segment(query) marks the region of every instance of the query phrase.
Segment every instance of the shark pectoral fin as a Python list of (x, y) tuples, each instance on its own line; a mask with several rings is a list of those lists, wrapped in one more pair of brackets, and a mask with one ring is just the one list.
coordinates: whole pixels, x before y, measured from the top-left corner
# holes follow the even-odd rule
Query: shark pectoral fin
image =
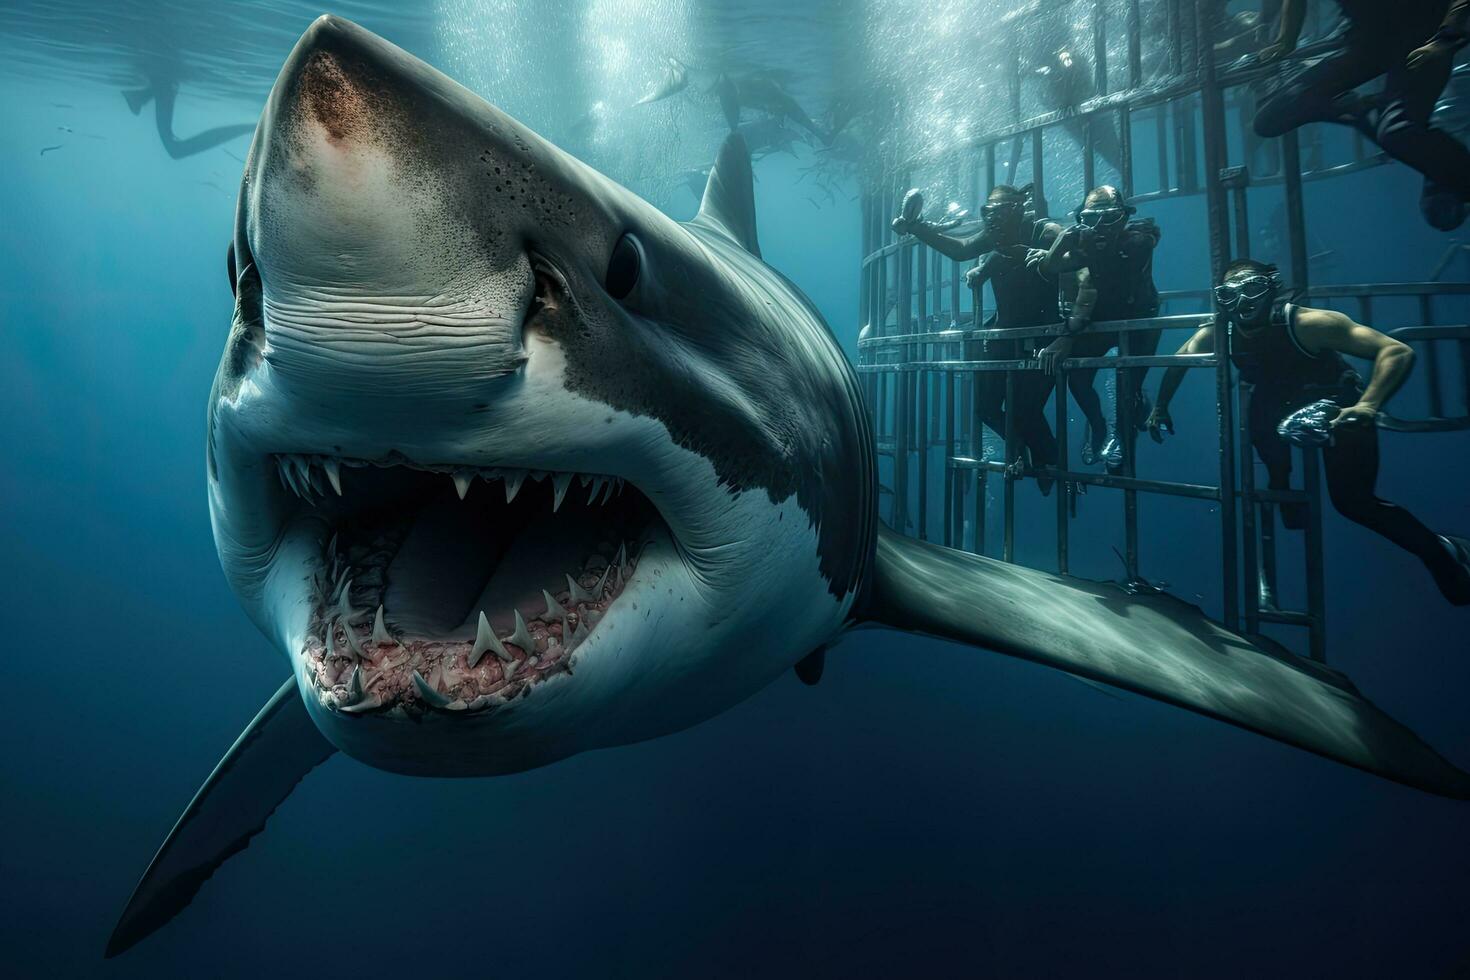
[(107, 944), (105, 956), (110, 958), (126, 950), (168, 922), (190, 902), (201, 886), (227, 858), (244, 849), (306, 773), (332, 755), (336, 749), (322, 737), (308, 716), (292, 678), (287, 680), (237, 739), (190, 802), (137, 884)]
[(153, 87), (149, 86), (141, 89), (131, 90), (123, 90), (123, 95), (133, 116), (139, 115), (143, 109), (152, 99), (154, 95)]
[(861, 618), (892, 627), (981, 646), (1188, 709), (1428, 792), (1458, 799), (1470, 799), (1470, 775), (1454, 766), (1407, 728), (1366, 700), (1345, 676), (1322, 665), (1246, 639), (1209, 620), (1199, 609), (1168, 595), (1132, 596), (1113, 585), (1061, 577), (910, 539), (883, 527), (879, 536), (872, 594)]
[(756, 257), (761, 257), (757, 236), (751, 158), (745, 139), (740, 133), (732, 132), (724, 140), (709, 175), (699, 212), (689, 223), (721, 233)]

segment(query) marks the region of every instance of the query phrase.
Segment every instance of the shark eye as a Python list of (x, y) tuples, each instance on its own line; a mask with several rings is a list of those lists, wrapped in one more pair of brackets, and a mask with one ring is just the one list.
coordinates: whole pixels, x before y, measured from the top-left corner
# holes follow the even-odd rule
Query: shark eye
[(610, 258), (605, 279), (605, 289), (614, 299), (622, 300), (629, 296), (638, 283), (642, 264), (642, 248), (637, 238), (631, 233), (625, 233), (618, 241)]
[(237, 264), (235, 246), (233, 242), (228, 245), (227, 256), (227, 270), (231, 292), (235, 295), (237, 287)]

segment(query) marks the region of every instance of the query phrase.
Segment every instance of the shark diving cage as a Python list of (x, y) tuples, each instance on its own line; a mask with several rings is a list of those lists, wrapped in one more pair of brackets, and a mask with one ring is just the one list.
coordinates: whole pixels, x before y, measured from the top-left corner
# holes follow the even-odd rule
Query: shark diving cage
[[(1283, 198), (1285, 232), (1276, 232), (1288, 291), (1319, 305), (1348, 304), (1344, 311), (1369, 324), (1389, 307), (1408, 310), (1407, 325), (1387, 332), (1417, 348), (1419, 367), (1408, 382), (1428, 411), (1418, 418), (1380, 417), (1382, 429), (1418, 432), (1470, 429), (1470, 325), (1437, 323), (1437, 307), (1467, 302), (1470, 283), (1442, 281), (1470, 257), (1467, 246), (1455, 245), (1427, 281), (1312, 285), (1302, 185), (1387, 163), (1366, 140), (1352, 135), (1349, 161), (1329, 166), (1302, 152), (1315, 126), (1264, 142), (1249, 132), (1254, 87), (1269, 73), (1245, 60), (1229, 67), (1216, 63), (1210, 0), (1154, 0), (1166, 10), (1171, 44), (1162, 77), (1143, 83), (1139, 0), (1125, 0), (1126, 67), (1122, 90), (1108, 91), (1109, 11), (1119, 0), (1070, 0), (1074, 11), (1092, 6), (1094, 96), (1078, 104), (1022, 119), (1019, 66), (1012, 64), (1011, 124), (890, 168), (863, 188), (858, 363), (881, 463), (880, 509), (892, 527), (919, 538), (985, 554), (988, 483), (1001, 482), (1001, 560), (1016, 560), (1016, 483), (1037, 478), (1055, 481), (1055, 570), (1068, 574), (1070, 525), (1079, 518), (1078, 494), (1097, 487), (1081, 513), (1096, 514), (1114, 490), (1121, 496), (1125, 586), (1150, 588), (1141, 574), (1139, 494), (1161, 494), (1207, 502), (1218, 513), (1221, 597), (1218, 613), (1227, 626), (1257, 636), (1267, 623), (1304, 628), (1308, 655), (1326, 661), (1321, 465), (1318, 450), (1295, 448), (1299, 489), (1273, 490), (1258, 485), (1247, 419), (1249, 390), (1234, 379), (1226, 337), (1218, 336), (1214, 355), (1132, 355), (1129, 341), (1140, 331), (1162, 328), (1175, 346), (1210, 317), (1208, 289), (1163, 290), (1163, 311), (1183, 310), (1145, 320), (1099, 323), (1090, 328), (1119, 333), (1118, 354), (1065, 360), (1057, 371), (1054, 420), (1059, 465), (1025, 468), (1012, 410), (1018, 375), (1040, 369), (1037, 360), (976, 360), (978, 341), (1056, 336), (1063, 326), (986, 330), (984, 294), (964, 286), (964, 266), (889, 228), (914, 174), (939, 171), (949, 186), (978, 200), (1017, 170), (1027, 147), (1040, 215), (1045, 209), (1044, 141), (1064, 137), (1080, 145), (1082, 175), (1075, 199), (1099, 182), (1098, 133), (1111, 128), (1110, 173), (1134, 205), (1202, 197), (1211, 274), (1218, 279), (1232, 257), (1250, 254), (1249, 190), (1262, 187)], [(1150, 479), (1137, 474), (1133, 406), (1118, 398), (1113, 421), (1126, 453), (1117, 473), (1074, 469), (1068, 441), (1068, 369), (1173, 366), (1208, 373), (1213, 382), (1219, 467), (1207, 484)], [(1275, 508), (1286, 503), (1306, 505), (1304, 611), (1278, 605)], [(1007, 410), (1002, 454), (994, 459), (972, 405), (982, 377), (1003, 371)], [(1135, 186), (1134, 133), (1151, 125), (1157, 153), (1142, 166), (1157, 178), (1149, 189)], [(1320, 54), (1331, 41), (1306, 44), (1291, 57), (1297, 63)], [(1246, 164), (1265, 156), (1264, 176), (1253, 178)], [(1009, 155), (1009, 169), (997, 171), (997, 154)]]

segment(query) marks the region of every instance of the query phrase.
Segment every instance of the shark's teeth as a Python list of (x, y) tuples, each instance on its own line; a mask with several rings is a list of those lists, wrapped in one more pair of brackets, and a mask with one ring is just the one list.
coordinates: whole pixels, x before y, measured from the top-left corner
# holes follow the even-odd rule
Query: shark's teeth
[(380, 604), (376, 610), (372, 634), (372, 640), (379, 644), (393, 644), (395, 641), (386, 629), (383, 606)]
[(377, 693), (366, 698), (340, 708), (342, 712), (350, 714), (357, 714), (370, 712), (381, 707), (383, 703), (382, 699)]
[(471, 652), (468, 656), (468, 663), (470, 667), (476, 667), (487, 650), (492, 651), (501, 662), (509, 662), (513, 659), (505, 649), (490, 627), (483, 610), (479, 614), (476, 640)]
[(567, 573), (566, 578), (569, 588), (570, 600), (574, 605), (578, 603), (595, 601), (597, 597), (585, 590), (579, 583), (576, 578)]
[(418, 670), (414, 669), (411, 674), (412, 683), (419, 697), (426, 703), (435, 708), (444, 708), (450, 703), (450, 699), (429, 684)]
[(579, 645), (591, 632), (585, 622), (585, 617), (579, 617), (579, 621), (568, 642), (569, 649), (574, 648)]
[[(548, 622), (559, 620), (564, 620), (568, 613), (548, 590), (542, 589), (542, 596), (547, 608), (541, 617)], [(571, 581), (569, 575), (567, 580)]]
[(572, 477), (572, 473), (555, 473), (553, 477), (554, 500), (553, 501), (553, 511), (558, 510), (565, 497), (571, 482)]
[(506, 502), (509, 503), (513, 501), (526, 477), (526, 471), (522, 470), (508, 472), (503, 476), (505, 488)]
[(366, 656), (366, 652), (356, 634), (356, 630), (349, 625), (344, 624), (344, 631), (348, 645), (357, 658), (362, 658)]
[(509, 642), (516, 646), (528, 655), (535, 651), (534, 642), (531, 637), (528, 629), (519, 611), (514, 611), (515, 629), (511, 636), (507, 638)]
[(340, 465), (336, 459), (326, 458), (322, 462), (327, 478), (337, 496), (342, 496), (342, 492), (340, 476)]
[[(623, 491), (624, 478), (603, 474), (497, 467), (462, 467), (418, 466), (399, 462), (390, 465), (441, 473), (449, 476), (460, 500), (465, 499), (475, 480), (503, 481), (506, 503), (513, 502), (528, 479), (539, 480), (550, 478), (553, 485), (553, 511), (559, 510), (574, 482), (587, 488), (588, 506), (604, 504)], [(282, 487), (312, 506), (316, 506), (327, 496), (343, 497), (342, 468), (384, 465), (361, 459), (289, 453), (275, 455), (278, 476)]]

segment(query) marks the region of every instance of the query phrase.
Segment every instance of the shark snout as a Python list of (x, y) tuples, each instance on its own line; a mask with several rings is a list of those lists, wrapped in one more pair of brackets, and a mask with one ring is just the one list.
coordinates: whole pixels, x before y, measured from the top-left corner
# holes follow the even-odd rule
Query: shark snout
[(349, 22), (323, 16), (304, 33), (275, 84), (258, 132), (242, 201), (249, 249), (261, 274), (267, 358), (284, 376), (359, 390), (370, 376), (394, 391), (448, 390), (507, 375), (525, 360), (521, 335), (536, 284), (519, 211), (486, 206), (480, 198), (509, 141), (494, 117), (475, 110), (466, 92), (416, 58)]

